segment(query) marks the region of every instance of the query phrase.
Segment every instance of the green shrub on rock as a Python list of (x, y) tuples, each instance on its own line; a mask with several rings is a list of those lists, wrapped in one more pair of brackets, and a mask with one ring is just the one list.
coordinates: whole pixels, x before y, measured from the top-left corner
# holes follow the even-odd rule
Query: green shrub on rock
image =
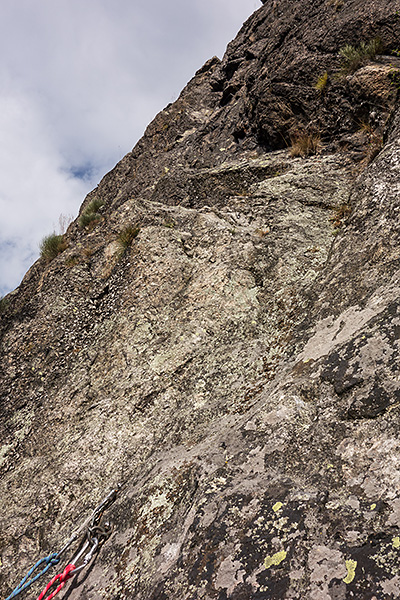
[(102, 200), (95, 198), (90, 202), (82, 213), (79, 219), (79, 227), (84, 228), (95, 224), (96, 221), (100, 220), (101, 216), (98, 214), (99, 210), (104, 203)]
[(342, 66), (341, 73), (344, 75), (352, 74), (367, 62), (374, 59), (376, 55), (382, 52), (383, 48), (382, 42), (380, 38), (375, 38), (367, 43), (363, 42), (357, 47), (347, 44), (339, 50), (339, 54), (342, 60)]
[(44, 259), (49, 262), (57, 256), (66, 249), (67, 245), (63, 235), (59, 235), (53, 232), (53, 233), (49, 235), (44, 237), (40, 244), (40, 256)]

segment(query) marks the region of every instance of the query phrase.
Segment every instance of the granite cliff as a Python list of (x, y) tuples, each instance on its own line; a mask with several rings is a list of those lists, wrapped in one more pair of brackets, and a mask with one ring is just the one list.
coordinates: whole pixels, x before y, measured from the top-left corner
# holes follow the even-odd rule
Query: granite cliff
[[(1, 302), (0, 461), (0, 594), (6, 598), (37, 559), (59, 549), (108, 492), (120, 482), (119, 493), (105, 514), (114, 527), (87, 568), (66, 585), (59, 597), (85, 600), (110, 599), (167, 600), (366, 599), (397, 598), (400, 592), (400, 104), (400, 0), (267, 0), (247, 21), (221, 60), (212, 57), (195, 75), (177, 99), (156, 117), (138, 143), (84, 200), (79, 217), (68, 228), (57, 256), (38, 259), (18, 288)], [(47, 581), (39, 581), (25, 594), (35, 597)]]

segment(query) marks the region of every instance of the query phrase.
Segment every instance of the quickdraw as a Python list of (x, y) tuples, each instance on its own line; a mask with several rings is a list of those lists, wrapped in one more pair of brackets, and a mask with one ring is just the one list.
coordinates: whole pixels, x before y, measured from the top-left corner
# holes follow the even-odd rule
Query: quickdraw
[[(81, 543), (81, 546), (77, 553), (71, 560), (69, 564), (65, 568), (63, 572), (53, 578), (47, 585), (39, 596), (37, 600), (51, 600), (64, 586), (67, 581), (74, 577), (88, 565), (98, 550), (101, 544), (111, 535), (112, 529), (109, 523), (105, 523), (104, 526), (96, 525), (91, 525), (87, 531), (87, 539)], [(58, 582), (58, 587), (46, 597), (47, 592)], [(81, 563), (80, 562), (83, 555), (84, 557)]]
[[(102, 518), (104, 513), (111, 505), (115, 500), (122, 485), (118, 485), (95, 509), (89, 517), (84, 522), (73, 534), (61, 550), (46, 557), (39, 560), (30, 570), (13, 591), (5, 600), (11, 600), (30, 586), (43, 575), (53, 566), (59, 563), (62, 556), (67, 550), (79, 537), (84, 529), (86, 532), (79, 546), (77, 552), (67, 564), (62, 573), (53, 577), (39, 596), (37, 600), (49, 600), (55, 596), (64, 586), (67, 581), (78, 574), (87, 566), (101, 546), (108, 538), (112, 532), (112, 527), (108, 522), (102, 523)], [(45, 598), (46, 593), (58, 582), (58, 587)], [(32, 576), (42, 564), (46, 564), (44, 568), (34, 576)]]

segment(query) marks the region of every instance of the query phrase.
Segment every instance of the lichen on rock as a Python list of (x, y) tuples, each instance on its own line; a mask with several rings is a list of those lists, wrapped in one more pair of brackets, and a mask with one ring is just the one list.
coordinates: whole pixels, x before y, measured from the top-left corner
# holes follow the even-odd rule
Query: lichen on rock
[[(368, 1), (283, 0), (265, 3), (248, 20), (221, 60), (213, 57), (195, 75), (178, 98), (154, 119), (139, 142), (83, 201), (81, 216), (94, 199), (101, 202), (100, 217), (88, 228), (74, 222), (67, 231), (68, 247), (50, 262), (37, 261), (1, 310), (0, 451), (0, 588), (4, 598), (39, 558), (59, 549), (112, 487), (124, 484), (107, 514), (114, 530), (84, 575), (65, 590), (64, 598), (162, 600), (358, 599), (396, 597), (399, 585), (400, 505), (396, 494), (400, 483), (399, 274), (400, 111), (395, 77), (400, 26), (397, 0), (380, 3)], [(349, 75), (342, 74), (339, 51), (347, 42), (356, 46), (380, 35), (385, 51)], [(288, 147), (296, 132), (319, 134), (321, 143), (314, 155), (293, 158)], [(314, 88), (318, 74), (330, 73), (323, 93)], [(130, 227), (135, 233), (121, 251), (121, 233)], [(377, 137), (380, 147), (369, 148)]]

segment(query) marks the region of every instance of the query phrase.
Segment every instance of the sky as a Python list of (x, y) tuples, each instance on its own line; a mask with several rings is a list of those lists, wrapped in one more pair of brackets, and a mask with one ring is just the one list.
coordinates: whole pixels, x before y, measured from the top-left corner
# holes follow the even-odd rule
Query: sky
[(60, 233), (60, 222), (74, 219), (85, 196), (116, 163), (134, 146), (156, 114), (179, 96), (180, 91), (205, 61), (215, 55), (222, 57), (228, 44), (236, 35), (244, 21), (263, 4), (258, 0), (171, 0), (167, 2), (135, 0), (0, 0), (0, 297), (16, 288), (27, 270), (39, 256), (40, 241), (49, 233)]

